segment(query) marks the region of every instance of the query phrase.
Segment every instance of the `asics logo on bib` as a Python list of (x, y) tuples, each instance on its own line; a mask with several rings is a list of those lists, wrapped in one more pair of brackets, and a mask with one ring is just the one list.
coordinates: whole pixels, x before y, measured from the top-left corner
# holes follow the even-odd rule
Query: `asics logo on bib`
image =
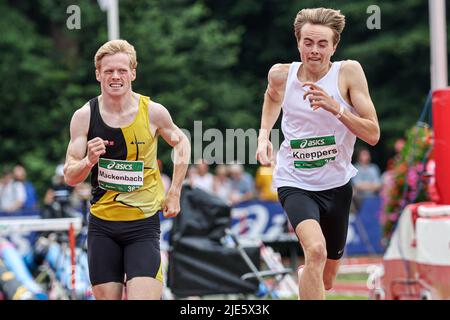
[(300, 148), (310, 147), (317, 146), (321, 146), (325, 144), (325, 139), (319, 139), (309, 140), (305, 139), (305, 141), (304, 139), (300, 145)]
[(112, 162), (107, 165), (107, 169), (127, 170), (131, 171), (133, 169), (132, 164), (128, 164), (118, 163)]
[(115, 163), (116, 162), (111, 162), (111, 163), (107, 165), (107, 169), (112, 169), (114, 167)]
[(335, 159), (338, 154), (338, 151), (334, 135), (327, 136), (313, 137), (301, 139), (294, 139), (289, 142), (292, 149), (293, 164), (296, 169), (307, 169), (323, 167), (325, 165), (330, 161)]

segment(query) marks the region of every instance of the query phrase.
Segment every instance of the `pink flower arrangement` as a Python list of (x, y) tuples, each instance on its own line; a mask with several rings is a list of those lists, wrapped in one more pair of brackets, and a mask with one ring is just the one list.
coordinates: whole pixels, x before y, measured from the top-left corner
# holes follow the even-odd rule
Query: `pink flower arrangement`
[[(401, 153), (393, 162), (392, 167), (387, 169), (384, 179), (383, 187), (381, 191), (382, 202), (381, 223), (383, 229), (382, 242), (384, 246), (387, 246), (395, 225), (403, 209), (407, 204), (432, 200), (429, 191), (434, 189), (429, 186), (431, 180), (429, 171), (425, 175), (424, 163), (430, 160), (425, 158), (430, 155), (429, 151), (432, 146), (432, 130), (426, 126), (416, 126), (408, 131), (406, 143)], [(427, 166), (427, 171), (432, 166)]]

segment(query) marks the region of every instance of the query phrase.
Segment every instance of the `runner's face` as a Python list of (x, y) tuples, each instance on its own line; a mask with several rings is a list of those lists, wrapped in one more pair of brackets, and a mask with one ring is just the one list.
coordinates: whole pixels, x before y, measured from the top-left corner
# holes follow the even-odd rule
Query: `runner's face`
[(96, 77), (101, 85), (102, 94), (107, 94), (113, 96), (121, 96), (131, 91), (131, 82), (135, 80), (136, 74), (136, 70), (130, 68), (130, 60), (127, 54), (123, 53), (116, 53), (116, 54), (104, 56), (101, 61), (100, 69), (96, 69)]
[(307, 23), (301, 28), (301, 38), (298, 44), (298, 49), (300, 53), (301, 60), (309, 70), (318, 72), (328, 67), (332, 55), (334, 54), (336, 47), (333, 43), (333, 32), (331, 28), (321, 25), (315, 25)]

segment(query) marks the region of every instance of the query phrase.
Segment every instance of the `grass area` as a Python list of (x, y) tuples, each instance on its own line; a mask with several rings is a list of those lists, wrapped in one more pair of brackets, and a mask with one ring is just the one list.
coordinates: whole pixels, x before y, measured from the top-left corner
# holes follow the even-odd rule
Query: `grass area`
[(353, 295), (331, 294), (326, 294), (326, 300), (368, 300), (369, 298), (367, 296)]
[(349, 274), (338, 274), (336, 278), (336, 281), (347, 282), (366, 282), (368, 277), (367, 273), (353, 273)]

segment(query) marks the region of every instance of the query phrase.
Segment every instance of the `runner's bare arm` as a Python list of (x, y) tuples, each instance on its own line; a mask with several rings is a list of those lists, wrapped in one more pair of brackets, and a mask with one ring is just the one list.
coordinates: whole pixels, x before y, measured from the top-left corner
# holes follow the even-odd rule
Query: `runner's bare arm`
[(289, 69), (290, 64), (275, 64), (270, 70), (268, 74), (268, 86), (265, 93), (261, 121), (260, 133), (259, 136), (261, 137), (268, 138), (270, 132), (279, 116), (281, 109), (281, 104), (283, 100), (284, 96), (285, 87)]
[(362, 66), (356, 61), (349, 60), (343, 64), (342, 70), (349, 83), (349, 93), (352, 104), (358, 115), (356, 115), (346, 110), (340, 119), (347, 128), (359, 138), (373, 146), (378, 143), (380, 136), (380, 129), (375, 108), (370, 96), (367, 81)]
[(272, 152), (272, 147), (270, 141), (269, 142), (270, 133), (281, 112), (281, 106), (284, 96), (286, 82), (290, 65), (291, 64), (275, 64), (270, 70), (268, 74), (268, 86), (264, 95), (264, 100), (263, 104), (260, 129), (258, 139), (258, 147), (256, 155), (257, 160), (263, 165), (269, 165)]
[(150, 111), (151, 126), (157, 127), (157, 132), (167, 143), (173, 147), (174, 151), (174, 168), (173, 172), (172, 183), (169, 189), (163, 210), (166, 217), (172, 217), (178, 214), (180, 210), (179, 201), (182, 183), (186, 175), (191, 153), (191, 148), (189, 140), (186, 136), (174, 123), (169, 113), (165, 107), (160, 104), (151, 101)]
[(65, 181), (69, 186), (74, 186), (84, 181), (89, 174), (91, 169), (98, 161), (99, 156), (105, 152), (105, 142), (100, 138), (95, 138), (88, 142), (87, 138), (89, 126), (90, 114), (89, 105), (85, 105), (74, 113), (70, 126), (70, 139), (66, 155), (66, 159), (64, 167), (64, 175)]
[(156, 126), (157, 132), (168, 144), (174, 148), (174, 170), (172, 184), (171, 188), (175, 190), (179, 190), (185, 177), (190, 158), (191, 149), (189, 140), (186, 136), (174, 123), (170, 114), (165, 107), (160, 104), (153, 102), (152, 113), (152, 118), (151, 122)]

